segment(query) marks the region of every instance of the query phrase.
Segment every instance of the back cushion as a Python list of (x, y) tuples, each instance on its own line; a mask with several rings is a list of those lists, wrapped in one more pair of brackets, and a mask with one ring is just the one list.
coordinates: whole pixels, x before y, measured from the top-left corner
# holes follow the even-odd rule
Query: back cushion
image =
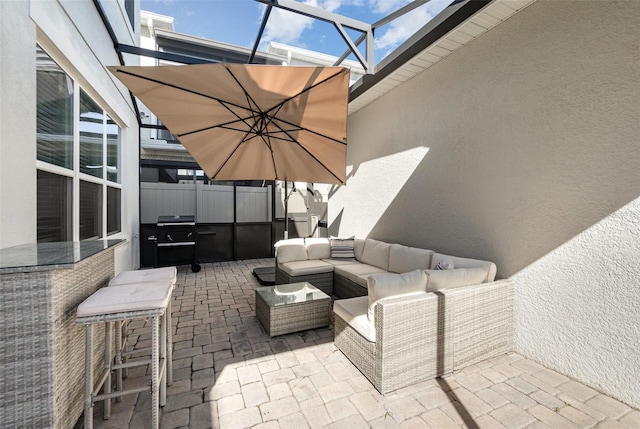
[(432, 251), (424, 249), (409, 247), (396, 244), (392, 244), (390, 249), (389, 264), (388, 270), (397, 273), (403, 273), (420, 269), (427, 269), (430, 267)]
[(438, 263), (443, 262), (446, 260), (453, 262), (454, 268), (481, 268), (485, 270), (485, 277), (483, 282), (490, 282), (495, 280), (496, 274), (496, 265), (492, 262), (468, 258), (457, 257), (438, 253), (434, 253), (431, 262), (430, 269), (435, 269)]
[(362, 257), (363, 253), (365, 240), (356, 238), (355, 241), (354, 246), (354, 250), (355, 256), (358, 261), (362, 261)]
[(448, 270), (425, 270), (429, 276), (428, 287), (428, 292), (434, 292), (441, 289), (451, 289), (469, 285), (479, 284), (483, 282), (487, 272), (482, 268), (455, 268)]
[(330, 258), (331, 253), (330, 242), (328, 238), (306, 238), (305, 243), (308, 259), (312, 260), (315, 259), (326, 259)]
[(424, 270), (417, 270), (401, 274), (391, 273), (371, 274), (367, 280), (367, 285), (369, 301), (368, 317), (373, 323), (375, 315), (375, 307), (377, 302), (381, 299), (414, 293), (426, 293), (427, 290), (428, 276)]
[(282, 263), (304, 260), (308, 260), (306, 247), (303, 239), (300, 238), (293, 239), (281, 240), (276, 243), (275, 246), (277, 262)]
[(364, 248), (362, 258), (362, 262), (385, 270), (389, 270), (389, 259), (391, 244), (371, 239), (365, 239)]

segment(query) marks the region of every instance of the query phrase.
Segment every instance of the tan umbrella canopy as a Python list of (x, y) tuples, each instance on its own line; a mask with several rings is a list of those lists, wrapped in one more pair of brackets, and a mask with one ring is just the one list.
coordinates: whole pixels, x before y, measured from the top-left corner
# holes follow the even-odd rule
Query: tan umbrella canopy
[(173, 66), (127, 66), (109, 67), (110, 71), (128, 87), (162, 122), (181, 142), (211, 180), (277, 180), (337, 184), (344, 184), (346, 180), (346, 129), (349, 75), (348, 70), (341, 67), (309, 67), (232, 64), (206, 64)]

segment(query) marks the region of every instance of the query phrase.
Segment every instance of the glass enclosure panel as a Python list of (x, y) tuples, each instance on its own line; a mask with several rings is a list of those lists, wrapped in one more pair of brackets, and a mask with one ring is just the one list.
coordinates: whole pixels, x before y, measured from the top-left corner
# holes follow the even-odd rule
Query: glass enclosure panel
[(120, 183), (120, 128), (108, 115), (106, 116), (107, 122), (106, 128), (107, 130), (107, 180), (118, 183)]
[(121, 191), (119, 188), (107, 187), (107, 234), (111, 234), (116, 233), (121, 231)]
[(41, 161), (73, 170), (73, 135), (74, 131), (73, 110), (73, 81), (40, 47), (36, 45), (36, 55), (37, 123), (37, 159)]
[(80, 212), (79, 216), (80, 238), (81, 240), (101, 237), (102, 227), (102, 185), (84, 181), (80, 181)]
[(81, 90), (80, 95), (80, 117), (79, 121), (80, 141), (80, 172), (101, 178), (103, 177), (103, 152), (104, 118), (103, 111), (85, 92)]
[(72, 178), (38, 170), (37, 173), (37, 242), (69, 241), (72, 240), (72, 216), (71, 214)]

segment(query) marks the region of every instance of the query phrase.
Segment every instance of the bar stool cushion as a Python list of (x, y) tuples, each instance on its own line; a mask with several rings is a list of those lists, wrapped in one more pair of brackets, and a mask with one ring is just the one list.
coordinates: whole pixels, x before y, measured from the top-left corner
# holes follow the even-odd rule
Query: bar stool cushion
[(177, 272), (176, 267), (163, 267), (161, 268), (157, 268), (140, 270), (126, 271), (119, 274), (109, 282), (109, 286), (115, 286), (127, 284), (169, 281), (173, 285), (175, 285), (177, 278)]
[(89, 297), (78, 306), (77, 313), (78, 318), (136, 311), (161, 309), (167, 307), (171, 297), (172, 287), (169, 283), (160, 282), (162, 283), (143, 283), (106, 287), (100, 289)]

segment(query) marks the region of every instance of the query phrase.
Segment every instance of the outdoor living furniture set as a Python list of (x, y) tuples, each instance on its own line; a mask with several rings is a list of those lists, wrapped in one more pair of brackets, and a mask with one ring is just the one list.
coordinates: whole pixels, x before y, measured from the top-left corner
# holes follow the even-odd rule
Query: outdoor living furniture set
[(496, 266), (491, 262), (446, 255), (427, 250), (369, 239), (344, 239), (308, 238), (283, 240), (276, 244), (276, 283), (307, 281), (337, 299), (334, 303), (335, 344), (370, 381), (383, 394), (418, 382), (447, 374), (484, 359), (511, 351), (513, 347), (513, 282), (509, 280), (495, 280)]

